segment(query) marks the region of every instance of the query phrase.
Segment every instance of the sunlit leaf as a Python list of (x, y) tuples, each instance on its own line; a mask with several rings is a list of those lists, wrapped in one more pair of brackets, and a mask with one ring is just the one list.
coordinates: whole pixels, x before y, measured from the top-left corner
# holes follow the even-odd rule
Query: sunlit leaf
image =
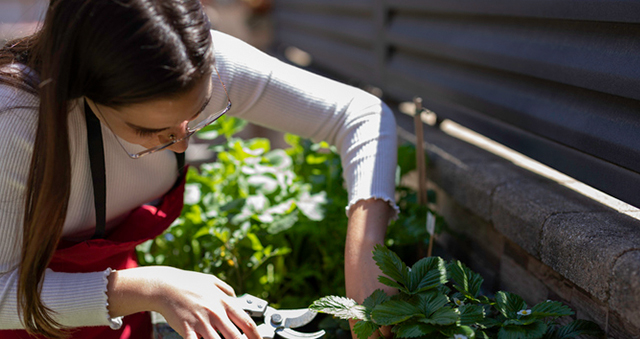
[(438, 257), (430, 257), (428, 258), (422, 258), (412, 266), (409, 275), (408, 284), (407, 288), (413, 293), (419, 293), (436, 287), (447, 282), (447, 270), (443, 259)]
[(527, 306), (522, 297), (515, 294), (509, 292), (499, 291), (496, 295), (496, 307), (498, 311), (508, 318), (517, 318), (517, 312), (527, 308), (525, 307)]
[(342, 319), (356, 319), (363, 320), (365, 319), (364, 306), (359, 305), (353, 300), (348, 298), (336, 296), (328, 296), (315, 301), (308, 307), (311, 309), (321, 313), (329, 314)]
[(484, 280), (480, 275), (476, 273), (471, 271), (468, 267), (459, 261), (453, 261), (447, 268), (451, 278), (460, 291), (473, 298), (476, 298), (479, 294), (481, 286)]
[(536, 305), (531, 308), (531, 317), (541, 318), (550, 317), (556, 317), (573, 315), (574, 313), (570, 308), (557, 301), (546, 301)]

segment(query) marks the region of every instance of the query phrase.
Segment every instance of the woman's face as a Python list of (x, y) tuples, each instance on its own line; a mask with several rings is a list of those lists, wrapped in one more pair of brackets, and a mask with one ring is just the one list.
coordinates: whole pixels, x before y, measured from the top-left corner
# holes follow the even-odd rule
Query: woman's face
[[(118, 108), (114, 108), (96, 104), (91, 101), (89, 103), (99, 119), (104, 123), (119, 137), (130, 143), (140, 145), (146, 148), (150, 148), (184, 137), (187, 132), (186, 128), (188, 122), (196, 118), (205, 108), (211, 98), (212, 85), (210, 73), (201, 78), (194, 87), (187, 92), (177, 95), (155, 99)], [(167, 148), (172, 151), (180, 153), (184, 152), (188, 145), (188, 138)]]

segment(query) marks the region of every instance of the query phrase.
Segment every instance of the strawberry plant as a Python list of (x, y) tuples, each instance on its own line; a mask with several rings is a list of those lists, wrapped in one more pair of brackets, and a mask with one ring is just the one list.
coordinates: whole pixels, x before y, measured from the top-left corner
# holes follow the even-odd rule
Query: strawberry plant
[(382, 326), (393, 326), (392, 331), (397, 338), (448, 338), (461, 339), (484, 338), (515, 339), (563, 339), (583, 335), (601, 336), (602, 332), (596, 324), (583, 320), (575, 320), (562, 327), (557, 321), (560, 317), (572, 316), (573, 311), (558, 301), (546, 301), (529, 307), (521, 297), (512, 293), (500, 291), (492, 298), (481, 295), (482, 277), (458, 261), (445, 262), (441, 257), (422, 258), (409, 268), (396, 254), (384, 246), (378, 245), (372, 254), (383, 275), (378, 278), (380, 282), (398, 290), (398, 294), (390, 296), (378, 289), (360, 305), (348, 298), (332, 296), (322, 298), (314, 302), (310, 308), (319, 312), (331, 314), (339, 318), (360, 320), (353, 328), (359, 339), (365, 339), (371, 336)]

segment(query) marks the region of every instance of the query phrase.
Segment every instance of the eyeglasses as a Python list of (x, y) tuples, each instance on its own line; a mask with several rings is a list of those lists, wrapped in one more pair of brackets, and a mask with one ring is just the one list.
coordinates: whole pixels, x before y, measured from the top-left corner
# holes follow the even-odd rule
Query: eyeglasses
[(218, 71), (214, 65), (214, 69), (226, 97), (226, 106), (219, 109), (206, 109), (202, 112), (200, 112), (196, 118), (188, 122), (186, 128), (186, 132), (183, 137), (176, 139), (173, 134), (169, 135), (171, 141), (149, 148), (136, 152), (130, 152), (113, 131), (106, 120), (98, 107), (94, 101), (94, 107), (95, 107), (110, 131), (114, 134), (115, 138), (120, 145), (130, 158), (135, 159), (163, 150), (173, 145), (189, 138), (195, 133), (214, 122), (223, 115), (230, 109), (232, 104), (227, 91), (226, 87), (222, 81)]

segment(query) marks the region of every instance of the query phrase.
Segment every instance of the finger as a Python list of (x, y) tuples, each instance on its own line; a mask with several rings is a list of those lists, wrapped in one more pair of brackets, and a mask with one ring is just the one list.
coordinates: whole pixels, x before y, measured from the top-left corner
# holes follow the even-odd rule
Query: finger
[(229, 285), (225, 282), (218, 278), (214, 276), (216, 279), (215, 285), (224, 293), (229, 296), (233, 297), (237, 297), (236, 296), (234, 289)]
[(228, 316), (233, 323), (238, 326), (247, 337), (249, 339), (262, 339), (259, 333), (257, 326), (252, 318), (245, 312), (236, 308), (230, 307), (227, 311)]
[(241, 334), (233, 323), (226, 317), (220, 317), (217, 315), (213, 315), (211, 316), (216, 319), (213, 322), (220, 333), (225, 339), (239, 339), (241, 336)]
[(197, 338), (202, 339), (200, 338), (209, 339), (221, 339), (220, 336), (210, 324), (202, 322), (196, 326), (196, 330), (198, 334)]
[(188, 331), (187, 330), (183, 336), (183, 334), (179, 334), (185, 339), (199, 339), (200, 337), (195, 331), (189, 330)]

